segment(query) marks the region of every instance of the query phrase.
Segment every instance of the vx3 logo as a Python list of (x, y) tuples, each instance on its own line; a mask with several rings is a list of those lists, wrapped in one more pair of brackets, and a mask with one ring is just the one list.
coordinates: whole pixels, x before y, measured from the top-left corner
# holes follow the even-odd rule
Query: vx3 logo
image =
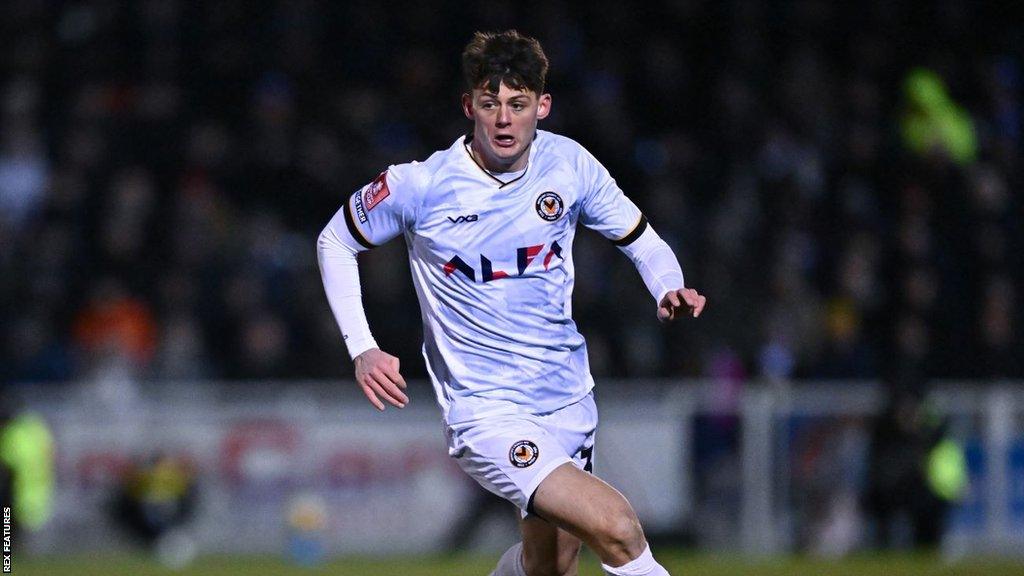
[[(518, 275), (522, 275), (530, 264), (540, 253), (544, 247), (544, 244), (532, 246), (516, 248)], [(456, 271), (460, 272), (472, 281), (476, 283), (476, 270), (457, 255), (443, 265), (444, 275), (449, 276)], [(493, 280), (509, 277), (509, 273), (499, 270), (493, 270), (492, 261), (481, 253), (480, 257), (482, 277), (482, 282), (489, 282)], [(562, 256), (562, 247), (554, 240), (543, 259), (544, 270), (548, 271), (552, 258), (557, 257), (564, 260)]]
[(456, 218), (452, 218), (450, 215), (446, 218), (453, 223), (457, 224), (467, 222), (476, 222), (478, 219), (478, 215), (474, 214), (469, 214), (471, 215), (461, 216), (461, 215)]

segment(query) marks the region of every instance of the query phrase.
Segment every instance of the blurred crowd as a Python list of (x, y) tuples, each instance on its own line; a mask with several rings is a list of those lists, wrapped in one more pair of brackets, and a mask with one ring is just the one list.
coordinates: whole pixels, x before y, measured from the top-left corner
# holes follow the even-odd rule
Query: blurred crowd
[[(4, 5), (5, 47), (0, 62), (0, 382), (132, 377), (157, 380), (346, 378), (352, 369), (321, 289), (314, 248), (317, 234), (348, 195), (390, 164), (425, 158), (471, 128), (459, 110), (461, 49), (475, 30), (517, 29), (540, 39), (550, 58), (553, 113), (540, 127), (573, 137), (599, 157), (680, 256), (688, 281), (709, 296), (709, 309), (699, 321), (664, 327), (655, 322), (654, 304), (629, 262), (596, 233), (577, 236), (574, 313), (587, 339), (596, 376), (863, 379), (906, 369), (941, 379), (1023, 378), (1020, 298), (1022, 285), (1021, 134), (1023, 39), (1014, 19), (969, 1), (840, 3), (728, 1), (481, 3), (278, 1), (83, 0), (74, 2), (25, 0)], [(361, 257), (365, 305), (378, 343), (402, 358), (406, 376), (423, 377), (420, 319), (401, 239)]]

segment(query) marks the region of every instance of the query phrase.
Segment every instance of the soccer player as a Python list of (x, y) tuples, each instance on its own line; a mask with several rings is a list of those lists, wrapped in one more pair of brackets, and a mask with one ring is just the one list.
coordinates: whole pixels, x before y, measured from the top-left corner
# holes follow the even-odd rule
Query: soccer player
[(656, 316), (663, 321), (701, 314), (706, 298), (685, 285), (676, 256), (598, 161), (574, 140), (537, 129), (537, 123), (551, 113), (552, 97), (543, 92), (548, 63), (539, 43), (514, 31), (492, 34), (477, 33), (464, 50), (462, 62), (467, 91), (462, 97), (462, 109), (474, 130), (422, 162), (394, 165), (348, 199), (318, 238), (318, 256), (325, 290), (355, 366), (355, 378), (371, 404), (384, 411), (386, 402), (401, 409), (408, 401), (398, 359), (380, 350), (370, 333), (361, 300), (356, 254), (404, 234), (424, 327), (423, 357), (443, 414), (450, 455), (480, 484), (520, 508), (522, 540), (503, 554), (493, 576), (576, 575), (581, 540), (595, 551), (609, 575), (667, 575), (652, 556), (635, 512), (621, 493), (591, 474), (597, 416), (585, 343), (570, 315), (574, 278), (572, 247), (577, 221), (605, 236), (633, 261), (656, 303)]

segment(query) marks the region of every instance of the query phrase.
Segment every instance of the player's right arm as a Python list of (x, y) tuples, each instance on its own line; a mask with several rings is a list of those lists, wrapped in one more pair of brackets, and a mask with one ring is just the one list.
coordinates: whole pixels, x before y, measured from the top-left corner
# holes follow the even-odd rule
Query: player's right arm
[(326, 294), (350, 355), (354, 361), (356, 381), (371, 403), (380, 410), (384, 410), (386, 402), (400, 408), (409, 402), (403, 391), (407, 386), (399, 371), (399, 359), (379, 349), (370, 331), (362, 303), (356, 254), (384, 243), (401, 233), (410, 223), (414, 216), (412, 187), (404, 176), (401, 167), (393, 167), (353, 194), (337, 212), (319, 236), (317, 244), (318, 261)]

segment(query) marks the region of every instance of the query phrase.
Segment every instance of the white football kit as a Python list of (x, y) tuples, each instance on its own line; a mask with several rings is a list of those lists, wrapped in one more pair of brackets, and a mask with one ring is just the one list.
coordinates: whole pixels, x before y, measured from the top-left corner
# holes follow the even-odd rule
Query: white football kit
[[(655, 300), (684, 284), (676, 257), (598, 161), (574, 140), (539, 130), (529, 150), (528, 166), (519, 173), (490, 174), (474, 160), (466, 136), (422, 162), (395, 165), (350, 197), (319, 236), (318, 253), (325, 289), (352, 358), (376, 346), (362, 310), (355, 255), (404, 233), (413, 277), (422, 313), (425, 363), (447, 426), (450, 452), (479, 483), (525, 508), (534, 488), (557, 465), (573, 459), (583, 468), (589, 460), (597, 418), (591, 393), (593, 385), (584, 340), (571, 317), (571, 299), (574, 280), (572, 246), (577, 221), (609, 238), (632, 259)], [(559, 431), (557, 419), (567, 424)]]

